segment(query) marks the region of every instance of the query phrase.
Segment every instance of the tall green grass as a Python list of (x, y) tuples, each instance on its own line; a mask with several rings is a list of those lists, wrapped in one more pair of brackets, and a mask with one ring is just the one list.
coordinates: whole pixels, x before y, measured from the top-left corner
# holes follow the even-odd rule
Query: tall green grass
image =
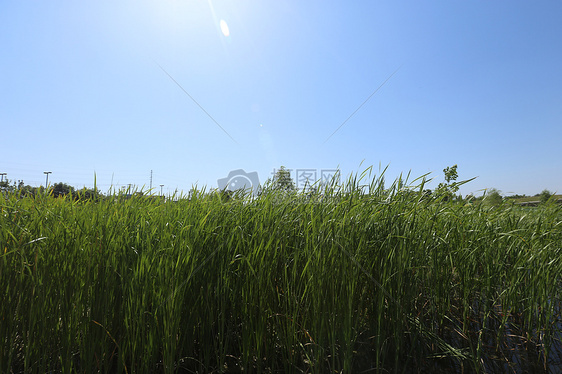
[(217, 194), (195, 193), (190, 200), (177, 196), (175, 201), (138, 196), (115, 195), (95, 203), (43, 196), (21, 198), (15, 194), (0, 198), (0, 372), (126, 373), (281, 372), (510, 372), (560, 370), (560, 293), (562, 211), (554, 206), (531, 210), (508, 206), (494, 208), (425, 198), (423, 181), (398, 180), (385, 189), (382, 176), (366, 180), (364, 175), (350, 178), (343, 186), (332, 185), (312, 194), (265, 193), (257, 197), (224, 198)]

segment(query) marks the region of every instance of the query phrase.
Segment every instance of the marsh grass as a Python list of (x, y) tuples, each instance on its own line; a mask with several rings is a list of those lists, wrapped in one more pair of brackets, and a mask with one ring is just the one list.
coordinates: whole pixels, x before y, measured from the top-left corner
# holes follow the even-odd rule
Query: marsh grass
[(560, 370), (560, 255), (562, 239), (561, 208), (553, 206), (528, 210), (510, 206), (490, 207), (424, 198), (424, 178), (410, 182), (404, 176), (385, 189), (383, 175), (371, 178), (368, 172), (349, 178), (344, 185), (331, 184), (312, 193), (285, 194), (268, 191), (257, 197), (241, 196), (231, 199), (200, 191), (188, 199), (180, 196), (167, 200), (117, 194), (99, 201), (79, 201), (40, 195), (33, 197), (6, 196), (0, 203), (0, 316), (0, 372), (167, 373), (223, 372), (514, 372)]

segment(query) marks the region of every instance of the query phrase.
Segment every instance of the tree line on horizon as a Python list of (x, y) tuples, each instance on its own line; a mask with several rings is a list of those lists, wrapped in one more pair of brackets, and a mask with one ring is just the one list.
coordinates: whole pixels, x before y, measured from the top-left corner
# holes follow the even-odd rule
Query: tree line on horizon
[[(474, 179), (470, 179), (466, 181), (457, 182), (458, 177), (457, 164), (443, 169), (444, 179), (434, 190), (428, 189), (423, 190), (423, 198), (427, 200), (437, 198), (447, 201), (472, 202), (484, 201), (489, 205), (499, 205), (505, 201), (514, 201), (531, 197), (536, 197), (538, 203), (545, 204), (551, 201), (557, 201), (555, 193), (546, 189), (532, 196), (517, 194), (503, 197), (500, 191), (494, 188), (486, 189), (482, 196), (474, 197), (471, 193), (464, 197), (456, 194), (461, 185)], [(47, 187), (26, 185), (23, 180), (15, 181), (5, 180), (0, 182), (0, 192), (14, 192), (24, 196), (34, 196), (46, 193), (54, 197), (72, 196), (76, 200), (98, 200), (112, 194), (105, 195), (96, 188), (87, 188), (77, 189), (67, 183), (59, 182)], [(260, 188), (262, 192), (268, 190), (290, 192), (296, 192), (297, 188), (287, 168), (281, 166), (273, 177), (268, 179)], [(224, 191), (216, 191), (228, 200), (236, 195), (233, 191), (226, 190)], [(316, 190), (319, 188), (312, 186), (308, 192)], [(144, 195), (143, 191), (134, 193), (138, 195)], [(127, 194), (131, 194), (128, 189)]]

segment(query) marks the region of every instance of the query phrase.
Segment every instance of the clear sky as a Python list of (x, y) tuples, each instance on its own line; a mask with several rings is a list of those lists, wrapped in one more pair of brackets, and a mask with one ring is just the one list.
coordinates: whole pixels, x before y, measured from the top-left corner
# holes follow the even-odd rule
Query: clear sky
[(387, 180), (410, 171), (414, 178), (430, 172), (435, 179), (430, 188), (443, 180), (443, 168), (458, 163), (459, 179), (478, 178), (460, 189), (464, 194), (494, 187), (506, 194), (535, 194), (545, 189), (562, 192), (562, 2), (554, 0), (346, 1), (292, 0), (280, 1), (246, 0), (25, 1), (7, 0), (0, 2), (0, 172), (8, 173), (7, 178), (33, 185), (45, 184), (44, 171), (51, 171), (49, 183), (64, 182), (77, 187), (93, 187), (95, 174), (98, 187), (104, 191), (130, 184), (149, 187), (151, 170), (157, 192), (187, 191), (193, 186), (213, 188), (234, 169), (257, 172), (262, 183), (277, 168), (324, 170), (339, 168), (343, 175), (388, 165)]

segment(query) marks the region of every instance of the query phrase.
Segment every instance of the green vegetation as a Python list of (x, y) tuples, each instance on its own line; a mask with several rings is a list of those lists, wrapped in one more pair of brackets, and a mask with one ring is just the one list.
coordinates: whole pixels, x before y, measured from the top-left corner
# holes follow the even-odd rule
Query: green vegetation
[(540, 196), (540, 201), (543, 205), (544, 204), (548, 203), (553, 195), (549, 190), (545, 189), (540, 193), (539, 198)]
[(21, 180), (16, 183), (15, 180), (12, 184), (9, 180), (0, 182), (0, 194), (5, 194), (10, 193), (15, 194), (21, 197), (24, 196), (33, 196), (46, 193), (54, 197), (72, 196), (75, 200), (98, 200), (104, 197), (95, 187), (92, 189), (84, 188), (77, 190), (71, 186), (62, 182), (56, 183), (47, 189), (41, 186), (39, 187), (34, 187), (27, 185)]
[(296, 191), (296, 187), (294, 182), (290, 175), (290, 171), (283, 166), (281, 166), (279, 170), (276, 171), (274, 176), (266, 181), (263, 187), (264, 193), (266, 189), (267, 190), (283, 191), (288, 192), (292, 192)]
[(500, 191), (494, 188), (491, 188), (486, 191), (483, 198), (483, 202), (485, 205), (492, 206), (497, 206), (503, 203), (503, 198)]
[(351, 177), (344, 186), (333, 185), (305, 194), (266, 190), (258, 197), (233, 197), (194, 191), (187, 200), (178, 195), (173, 201), (139, 195), (117, 195), (99, 199), (78, 199), (41, 194), (25, 196), (12, 191), (0, 196), (0, 372), (129, 373), (260, 372), (493, 372), (559, 370), (560, 334), (562, 211), (555, 203), (525, 210), (510, 203), (492, 207), (441, 198), (427, 198), (424, 182), (399, 179), (386, 189), (381, 176), (365, 181), (365, 174)]
[(562, 195), (557, 195), (546, 189), (545, 188), (542, 192), (533, 196), (519, 195), (514, 195), (505, 197), (516, 204), (529, 203), (535, 203), (536, 205), (541, 204), (549, 203), (562, 202)]

